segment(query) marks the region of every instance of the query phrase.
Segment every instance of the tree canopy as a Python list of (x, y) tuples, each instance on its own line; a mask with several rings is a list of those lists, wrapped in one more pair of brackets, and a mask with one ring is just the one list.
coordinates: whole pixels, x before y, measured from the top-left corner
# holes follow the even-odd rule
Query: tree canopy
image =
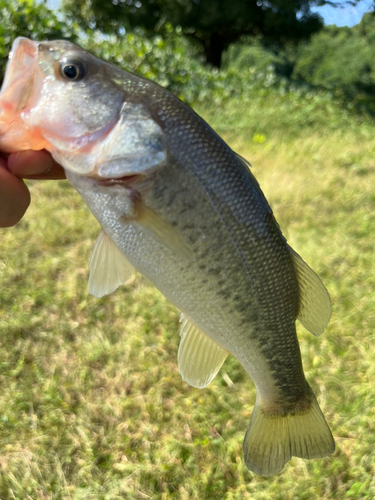
[(374, 60), (375, 42), (375, 18), (373, 14), (369, 13), (364, 15), (360, 23), (352, 28), (346, 27), (327, 26), (319, 33), (313, 36), (309, 43), (302, 44), (297, 50), (296, 59), (292, 77), (309, 83), (313, 85), (333, 89), (341, 88), (354, 97), (358, 97), (358, 93), (364, 93), (375, 98), (375, 64)]
[(120, 32), (130, 28), (141, 27), (149, 34), (160, 32), (167, 21), (174, 27), (180, 27), (183, 33), (196, 41), (201, 47), (207, 62), (220, 68), (222, 53), (227, 47), (244, 35), (262, 35), (265, 42), (275, 42), (282, 44), (289, 40), (297, 41), (308, 37), (322, 28), (323, 22), (320, 16), (311, 12), (310, 7), (323, 1), (317, 0), (115, 0), (104, 2), (100, 0), (65, 0), (65, 6), (75, 17), (80, 19), (83, 26), (96, 27), (107, 33)]

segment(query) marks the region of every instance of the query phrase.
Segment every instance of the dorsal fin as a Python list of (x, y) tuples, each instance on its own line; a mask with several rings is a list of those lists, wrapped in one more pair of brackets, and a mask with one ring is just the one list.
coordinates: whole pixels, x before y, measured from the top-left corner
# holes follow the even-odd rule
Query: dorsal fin
[(218, 372), (226, 358), (229, 352), (223, 348), (208, 337), (197, 328), (182, 314), (180, 319), (181, 325), (180, 333), (181, 337), (178, 353), (178, 361), (179, 371), (183, 379), (193, 387), (202, 388), (206, 387), (211, 382)]
[(237, 157), (246, 168), (250, 170), (252, 167), (252, 166), (249, 161), (237, 153), (235, 153)]
[[(236, 153), (236, 155), (238, 159), (246, 169), (248, 176), (252, 184), (262, 197), (263, 198), (264, 198), (264, 194), (261, 189), (259, 183), (253, 174), (251, 170), (252, 168), (251, 164), (243, 157)], [(270, 212), (272, 211), (271, 210), (268, 206)]]
[(331, 303), (329, 295), (325, 287), (320, 279), (316, 274), (291, 247), (289, 247), (298, 281), (299, 286), (300, 300), (299, 309), (297, 318), (305, 328), (315, 335), (321, 335), (328, 324), (331, 316)]
[(105, 230), (101, 229), (94, 246), (90, 261), (89, 292), (94, 296), (98, 298), (111, 293), (117, 289), (120, 285), (129, 283), (134, 273), (134, 269), (117, 247), (104, 231)]

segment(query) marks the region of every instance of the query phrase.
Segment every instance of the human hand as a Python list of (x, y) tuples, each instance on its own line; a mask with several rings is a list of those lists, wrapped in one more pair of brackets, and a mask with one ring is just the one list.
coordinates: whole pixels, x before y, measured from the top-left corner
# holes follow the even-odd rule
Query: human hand
[(53, 160), (51, 155), (45, 151), (33, 151), (29, 150), (10, 154), (8, 158), (0, 157), (0, 227), (10, 227), (14, 225), (22, 218), (30, 203), (30, 193), (22, 178), (29, 179), (65, 179), (65, 174), (63, 168)]

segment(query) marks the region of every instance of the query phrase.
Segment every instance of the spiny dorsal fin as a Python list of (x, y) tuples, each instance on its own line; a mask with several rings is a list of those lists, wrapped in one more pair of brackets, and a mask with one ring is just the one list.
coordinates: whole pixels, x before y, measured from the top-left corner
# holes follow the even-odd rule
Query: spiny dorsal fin
[(265, 196), (264, 195), (260, 187), (259, 183), (253, 174), (251, 170), (252, 167), (250, 163), (244, 158), (238, 154), (236, 152), (236, 155), (239, 160), (246, 169), (249, 177), (253, 185), (261, 195), (263, 197)]
[(315, 273), (290, 246), (289, 247), (297, 277), (299, 286), (300, 300), (299, 309), (297, 318), (305, 328), (315, 335), (321, 335), (328, 324), (331, 316), (331, 303), (329, 295), (325, 287), (320, 279)]
[(248, 160), (247, 160), (243, 157), (237, 153), (235, 153), (237, 157), (241, 162), (244, 166), (250, 170), (252, 167), (252, 166)]
[(227, 356), (228, 352), (208, 337), (197, 328), (182, 314), (180, 319), (181, 325), (180, 333), (181, 339), (178, 352), (178, 361), (179, 371), (183, 379), (193, 387), (202, 388), (206, 387), (214, 378), (221, 367)]
[(129, 283), (134, 273), (134, 269), (117, 247), (102, 229), (101, 229), (97, 238), (90, 261), (89, 292), (95, 297), (100, 298), (115, 291), (120, 285)]

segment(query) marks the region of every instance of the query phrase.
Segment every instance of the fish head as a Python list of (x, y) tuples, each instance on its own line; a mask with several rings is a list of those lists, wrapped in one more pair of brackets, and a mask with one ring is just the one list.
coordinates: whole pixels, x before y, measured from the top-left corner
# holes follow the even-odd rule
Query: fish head
[(64, 168), (76, 174), (96, 178), (113, 179), (150, 171), (166, 159), (163, 131), (151, 115), (145, 103), (145, 94), (142, 90), (143, 80), (97, 58), (88, 52), (69, 42), (60, 40), (44, 42), (31, 41), (25, 38), (17, 38), (13, 43), (0, 96), (0, 149), (6, 153), (29, 149), (47, 149)]

